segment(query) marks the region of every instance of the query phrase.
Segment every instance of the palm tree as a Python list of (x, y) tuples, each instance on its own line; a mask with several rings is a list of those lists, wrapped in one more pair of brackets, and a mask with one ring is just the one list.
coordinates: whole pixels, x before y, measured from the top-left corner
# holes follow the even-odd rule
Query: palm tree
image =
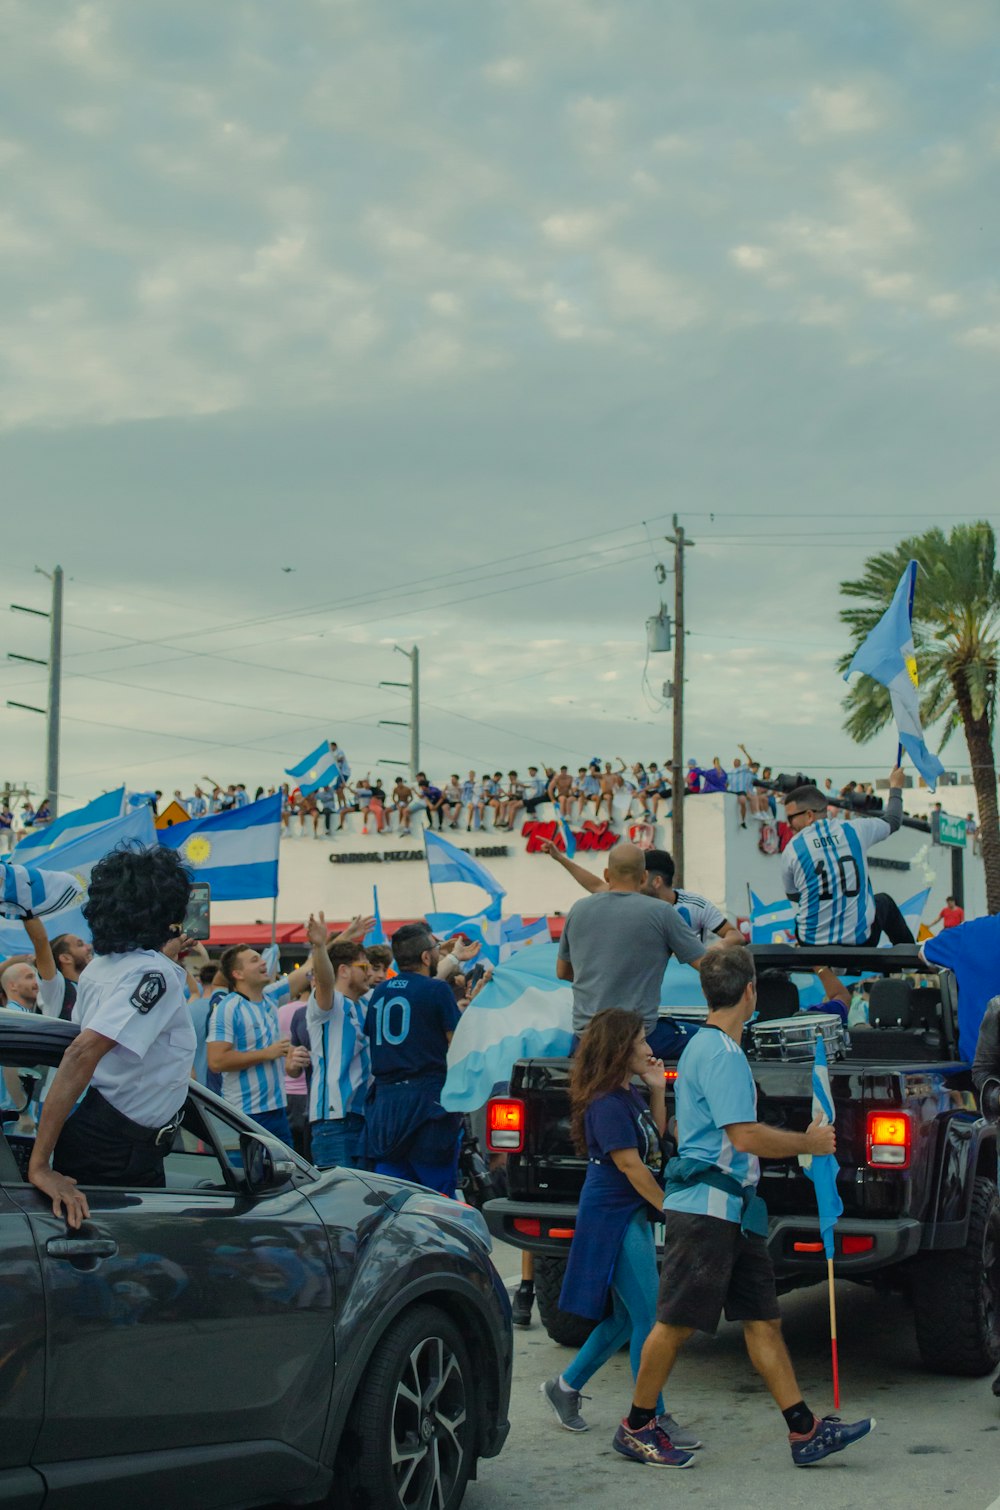
[[(956, 525), (947, 537), (939, 527), (900, 543), (896, 548), (868, 557), (861, 577), (840, 583), (843, 596), (858, 600), (858, 606), (841, 609), (841, 618), (851, 631), (854, 647), (840, 659), (840, 670), (845, 672), (855, 650), (887, 608), (907, 563), (914, 558), (919, 565), (913, 616), (913, 634), (921, 682), (921, 715), (925, 730), (940, 724), (942, 751), (956, 728), (964, 730), (978, 802), (988, 910), (1000, 913), (1000, 833), (993, 741), (1000, 653), (1000, 575), (997, 571), (995, 533), (986, 521)], [(845, 697), (845, 729), (860, 743), (868, 742), (892, 721), (889, 691), (865, 675), (858, 677)]]

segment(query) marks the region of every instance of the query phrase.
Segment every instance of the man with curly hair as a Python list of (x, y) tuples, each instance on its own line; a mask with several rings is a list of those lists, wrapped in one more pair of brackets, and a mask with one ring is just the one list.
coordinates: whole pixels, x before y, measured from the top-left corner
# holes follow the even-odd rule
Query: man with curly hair
[(163, 1187), (164, 1160), (184, 1107), (197, 1042), (185, 996), (186, 973), (177, 961), (191, 879), (176, 851), (164, 848), (114, 850), (94, 866), (84, 913), (93, 937), (94, 957), (80, 976), (73, 1018), (82, 1030), (67, 1048), (47, 1093), (29, 1166), (28, 1180), (52, 1201), (53, 1214), (77, 1229), (89, 1215), (89, 1205), (80, 1185)]

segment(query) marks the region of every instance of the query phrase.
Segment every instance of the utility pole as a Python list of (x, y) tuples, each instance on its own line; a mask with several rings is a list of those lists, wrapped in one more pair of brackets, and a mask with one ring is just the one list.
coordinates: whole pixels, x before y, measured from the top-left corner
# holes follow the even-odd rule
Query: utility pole
[(420, 768), (419, 649), (415, 644), (409, 652), (397, 645), (393, 648), (408, 658), (411, 665), (411, 673), (409, 682), (381, 681), (378, 685), (409, 689), (410, 696), (410, 717), (409, 722), (393, 720), (379, 720), (379, 724), (408, 728), (410, 732), (410, 776), (414, 777)]
[(686, 788), (684, 766), (683, 722), (685, 629), (684, 608), (684, 551), (696, 543), (685, 538), (684, 530), (675, 514), (672, 519), (674, 534), (666, 538), (674, 545), (674, 567), (675, 589), (674, 614), (673, 730), (672, 757), (672, 822), (671, 845), (675, 868), (675, 885), (682, 885), (684, 874), (684, 800)]
[(46, 795), (53, 817), (57, 816), (59, 795), (59, 763), (63, 584), (64, 574), (61, 566), (56, 566), (51, 574), (36, 566), (35, 571), (52, 582), (51, 610), (47, 612), (22, 605), (11, 604), (12, 610), (50, 619), (49, 661), (8, 652), (7, 658), (21, 663), (47, 666), (49, 673), (49, 693), (47, 710), (7, 699), (7, 706), (42, 714), (47, 720), (46, 765)]

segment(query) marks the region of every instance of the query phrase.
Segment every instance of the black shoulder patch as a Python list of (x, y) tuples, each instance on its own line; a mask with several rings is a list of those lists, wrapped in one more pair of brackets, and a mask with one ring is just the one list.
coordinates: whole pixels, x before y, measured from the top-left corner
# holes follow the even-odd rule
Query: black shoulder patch
[(166, 993), (166, 982), (163, 974), (157, 971), (149, 971), (144, 974), (130, 996), (130, 1004), (142, 1014), (148, 1013)]

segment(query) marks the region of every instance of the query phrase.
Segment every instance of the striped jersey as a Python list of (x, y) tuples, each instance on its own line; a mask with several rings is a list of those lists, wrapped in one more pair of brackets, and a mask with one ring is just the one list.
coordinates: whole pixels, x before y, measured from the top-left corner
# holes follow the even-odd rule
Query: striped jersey
[[(212, 1010), (206, 1041), (228, 1043), (239, 1052), (254, 1051), (270, 1047), (281, 1038), (277, 1007), (288, 995), (288, 981), (280, 981), (266, 988), (262, 1001), (254, 1002), (234, 991), (224, 994)], [(248, 1115), (285, 1108), (286, 1102), (284, 1058), (258, 1062), (241, 1070), (222, 1072), (222, 1094), (226, 1101)]]
[(864, 944), (870, 933), (875, 919), (875, 902), (865, 857), (867, 850), (890, 836), (892, 827), (881, 818), (861, 818), (843, 822), (821, 819), (807, 826), (788, 843), (783, 854), (783, 881), (786, 894), (797, 901), (797, 935), (801, 944)]
[(728, 791), (743, 794), (751, 792), (753, 788), (753, 773), (749, 767), (740, 766), (728, 773)]
[(713, 943), (716, 930), (724, 925), (727, 920), (725, 916), (715, 903), (700, 895), (689, 891), (676, 889), (674, 906), (682, 918), (704, 943)]
[[(742, 1048), (721, 1029), (706, 1026), (690, 1040), (679, 1059), (675, 1095), (679, 1156), (710, 1164), (745, 1187), (756, 1187), (761, 1167), (755, 1155), (737, 1150), (725, 1130), (731, 1125), (757, 1122), (757, 1093), (751, 1069)], [(733, 1222), (741, 1221), (742, 1203), (739, 1197), (700, 1182), (665, 1196), (663, 1209), (710, 1216)]]
[(363, 1115), (371, 1074), (370, 1048), (366, 1031), (367, 1005), (365, 1001), (354, 1001), (335, 990), (332, 1006), (328, 1012), (319, 1009), (314, 994), (310, 996), (306, 1011), (306, 1024), (312, 1061), (309, 1107), (309, 1121), (341, 1120), (350, 1113)]

